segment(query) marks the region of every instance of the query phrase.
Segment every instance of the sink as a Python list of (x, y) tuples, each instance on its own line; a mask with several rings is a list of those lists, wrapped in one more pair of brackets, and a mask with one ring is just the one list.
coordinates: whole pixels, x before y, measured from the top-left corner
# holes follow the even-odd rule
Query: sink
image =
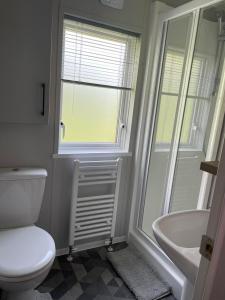
[(152, 224), (154, 234), (157, 241), (161, 247), (168, 256), (174, 263), (183, 273), (190, 282), (194, 284), (197, 274), (200, 262), (201, 256), (199, 252), (200, 242), (201, 244), (202, 235), (206, 233), (207, 226), (209, 217), (209, 210), (191, 210), (187, 211), (183, 211), (169, 214), (161, 217), (154, 221), (153, 226)]

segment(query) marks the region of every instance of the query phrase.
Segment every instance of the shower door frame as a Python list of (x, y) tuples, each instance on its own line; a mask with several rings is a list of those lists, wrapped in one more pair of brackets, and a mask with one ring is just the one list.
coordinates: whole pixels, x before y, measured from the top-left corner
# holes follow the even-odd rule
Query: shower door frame
[[(157, 40), (155, 48), (155, 55), (156, 57), (153, 66), (153, 75), (150, 84), (150, 93), (148, 111), (147, 113), (151, 116), (149, 121), (146, 116), (145, 122), (149, 122), (146, 127), (149, 132), (148, 136), (144, 137), (146, 148), (145, 154), (142, 162), (145, 166), (142, 185), (141, 186), (141, 195), (139, 204), (138, 215), (136, 219), (136, 227), (146, 238), (146, 235), (142, 228), (143, 217), (148, 175), (155, 127), (156, 115), (156, 111), (159, 99), (160, 81), (162, 74), (162, 68), (165, 50), (165, 45), (167, 33), (168, 22), (179, 17), (192, 13), (192, 27), (190, 34), (188, 46), (184, 64), (185, 64), (182, 81), (181, 88), (182, 91), (179, 96), (176, 114), (175, 128), (172, 139), (171, 144), (173, 146), (169, 156), (170, 166), (167, 174), (168, 179), (164, 193), (164, 203), (161, 215), (166, 214), (169, 212), (174, 175), (176, 170), (176, 164), (179, 145), (179, 141), (182, 125), (190, 76), (191, 76), (192, 59), (193, 59), (200, 15), (200, 9), (222, 2), (222, 0), (196, 0), (174, 9), (172, 9), (168, 12), (160, 14), (159, 19), (159, 29), (157, 33)], [(222, 130), (222, 118), (225, 111), (222, 94), (223, 92), (223, 88), (221, 83), (225, 81), (225, 74), (222, 74), (219, 91), (218, 92), (219, 101), (216, 101), (214, 116), (216, 112), (220, 112), (217, 117), (213, 122), (209, 140), (209, 150), (206, 155), (206, 159), (209, 159), (215, 152), (219, 144), (219, 140), (215, 134), (215, 129)], [(203, 174), (199, 200), (197, 205), (197, 209), (207, 208), (207, 197), (203, 197), (206, 195), (209, 178), (209, 174)]]

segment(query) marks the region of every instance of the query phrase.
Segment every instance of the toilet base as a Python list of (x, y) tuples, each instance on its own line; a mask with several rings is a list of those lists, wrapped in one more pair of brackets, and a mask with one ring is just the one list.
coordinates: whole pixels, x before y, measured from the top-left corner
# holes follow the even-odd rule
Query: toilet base
[(4, 292), (2, 297), (1, 300), (52, 300), (52, 298), (50, 294), (48, 293), (40, 293), (36, 290), (28, 290), (30, 291), (18, 292)]

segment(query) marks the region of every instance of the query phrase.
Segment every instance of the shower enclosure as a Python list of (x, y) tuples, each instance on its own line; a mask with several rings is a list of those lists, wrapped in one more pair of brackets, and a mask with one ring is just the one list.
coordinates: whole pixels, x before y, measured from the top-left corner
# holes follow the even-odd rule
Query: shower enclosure
[(152, 112), (146, 161), (145, 179), (143, 184), (138, 227), (153, 240), (152, 224), (155, 219), (164, 214), (175, 211), (209, 207), (209, 197), (212, 186), (212, 177), (200, 171), (200, 162), (207, 160), (216, 160), (218, 156), (218, 147), (221, 134), (224, 112), (224, 101), (222, 92), (224, 83), (224, 75), (222, 71), (224, 66), (225, 50), (224, 44), (225, 40), (225, 1), (207, 1), (213, 3), (207, 6), (203, 2), (202, 7), (185, 13), (180, 13), (178, 17), (167, 14), (162, 16), (162, 30), (159, 34), (161, 38), (160, 45), (161, 52), (157, 66), (157, 74), (154, 97), (154, 108)]

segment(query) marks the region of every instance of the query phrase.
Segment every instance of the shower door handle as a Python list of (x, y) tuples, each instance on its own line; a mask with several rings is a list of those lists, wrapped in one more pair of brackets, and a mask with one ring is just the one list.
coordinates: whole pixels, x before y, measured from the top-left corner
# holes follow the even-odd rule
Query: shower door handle
[(201, 162), (200, 169), (201, 170), (209, 173), (213, 175), (217, 175), (218, 168), (219, 164), (219, 161), (203, 161), (205, 162)]

